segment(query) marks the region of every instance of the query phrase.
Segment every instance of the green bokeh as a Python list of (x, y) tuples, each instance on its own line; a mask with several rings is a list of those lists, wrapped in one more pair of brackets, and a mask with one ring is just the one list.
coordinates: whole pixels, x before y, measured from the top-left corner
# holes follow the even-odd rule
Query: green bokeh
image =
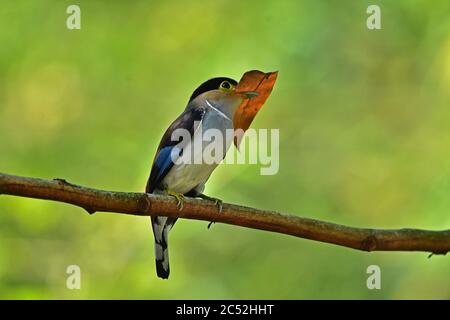
[[(449, 1), (271, 1), (77, 1), (81, 8), (82, 30), (66, 29), (66, 9), (73, 1), (19, 1), (2, 2), (0, 6), (0, 172), (46, 178), (62, 177), (75, 183), (114, 190), (143, 191), (156, 147), (166, 126), (182, 111), (192, 90), (204, 80), (218, 75), (238, 78), (248, 69), (279, 70), (279, 78), (271, 97), (252, 125), (256, 128), (280, 128), (280, 172), (273, 176), (260, 176), (258, 165), (219, 166), (207, 186), (207, 193), (230, 202), (276, 210), (356, 226), (392, 228), (411, 227), (448, 230), (450, 223), (450, 7)], [(179, 221), (171, 234), (171, 280), (162, 281), (155, 276), (151, 228), (148, 218), (99, 213), (91, 217), (75, 207), (50, 202), (0, 196), (0, 298), (78, 299), (82, 298), (193, 299), (269, 298), (306, 299), (450, 298), (450, 257), (435, 256), (428, 260), (426, 253), (367, 253), (271, 233), (218, 224), (207, 230), (205, 221)], [(82, 269), (82, 290), (66, 290), (66, 266), (77, 263)], [(382, 269), (382, 290), (366, 289), (366, 268), (374, 263)], [(382, 30), (366, 29), (367, 5), (379, 4), (382, 11)]]

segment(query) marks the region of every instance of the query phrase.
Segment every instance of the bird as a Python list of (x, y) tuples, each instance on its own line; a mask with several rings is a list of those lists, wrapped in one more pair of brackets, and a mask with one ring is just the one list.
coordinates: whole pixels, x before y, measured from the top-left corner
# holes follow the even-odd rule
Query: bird
[[(184, 110), (171, 124), (163, 135), (156, 152), (150, 174), (146, 186), (146, 193), (163, 194), (176, 197), (178, 208), (182, 210), (185, 197), (196, 197), (215, 202), (220, 213), (223, 204), (220, 199), (208, 196), (203, 193), (206, 183), (219, 163), (208, 163), (197, 158), (203, 155), (194, 152), (195, 143), (199, 142), (203, 146), (212, 142), (205, 140), (204, 134), (210, 129), (218, 130), (222, 133), (223, 141), (213, 141), (214, 144), (219, 143), (218, 148), (222, 148), (223, 158), (231, 145), (233, 139), (225, 139), (227, 130), (234, 130), (234, 116), (241, 103), (258, 95), (256, 91), (248, 91), (238, 92), (237, 87), (237, 81), (227, 77), (217, 77), (205, 81), (193, 91)], [(154, 246), (157, 276), (163, 279), (168, 279), (170, 272), (169, 262), (168, 239), (169, 232), (176, 222), (178, 218), (155, 215), (150, 218), (154, 237)], [(173, 139), (173, 135), (178, 129), (188, 133), (188, 139), (182, 141)], [(183, 156), (189, 154), (194, 161), (180, 161)]]

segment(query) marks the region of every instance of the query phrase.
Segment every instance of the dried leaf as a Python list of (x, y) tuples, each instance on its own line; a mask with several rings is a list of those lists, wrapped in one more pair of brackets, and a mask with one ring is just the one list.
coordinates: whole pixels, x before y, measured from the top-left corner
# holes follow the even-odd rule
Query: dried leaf
[(238, 149), (244, 133), (249, 127), (257, 113), (262, 107), (269, 96), (272, 90), (278, 75), (278, 71), (265, 73), (257, 70), (253, 70), (245, 73), (237, 85), (236, 92), (254, 91), (259, 95), (251, 99), (245, 99), (239, 107), (234, 116), (234, 129), (243, 129), (243, 133), (238, 131), (235, 138), (235, 144)]

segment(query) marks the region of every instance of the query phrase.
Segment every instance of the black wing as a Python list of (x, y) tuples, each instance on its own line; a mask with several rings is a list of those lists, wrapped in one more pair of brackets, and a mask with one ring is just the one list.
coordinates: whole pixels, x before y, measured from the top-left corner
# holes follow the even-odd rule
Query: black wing
[(158, 186), (173, 166), (172, 155), (171, 157), (172, 152), (181, 152), (179, 145), (181, 141), (173, 141), (171, 138), (173, 132), (177, 129), (183, 128), (189, 131), (192, 138), (195, 129), (193, 124), (202, 120), (205, 113), (205, 109), (200, 107), (195, 108), (193, 107), (185, 110), (169, 127), (164, 134), (158, 147), (146, 188), (146, 193), (152, 193)]

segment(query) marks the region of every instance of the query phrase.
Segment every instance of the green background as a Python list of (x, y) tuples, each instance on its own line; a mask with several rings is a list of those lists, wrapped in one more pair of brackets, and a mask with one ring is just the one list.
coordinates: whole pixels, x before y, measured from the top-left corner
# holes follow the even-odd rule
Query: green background
[[(239, 79), (247, 69), (279, 70), (279, 78), (270, 98), (253, 123), (254, 128), (280, 128), (280, 170), (276, 176), (260, 176), (258, 165), (226, 165), (218, 168), (208, 183), (206, 193), (229, 202), (275, 210), (355, 226), (386, 228), (410, 227), (447, 230), (450, 226), (450, 2), (445, 1), (237, 1), (77, 1), (81, 8), (81, 30), (66, 29), (66, 9), (73, 1), (22, 1), (3, 1), (0, 6), (0, 172), (44, 178), (64, 178), (76, 184), (121, 191), (143, 191), (157, 144), (168, 124), (183, 110), (192, 91), (203, 81), (214, 76), (227, 76)], [(81, 298), (172, 299), (246, 298), (309, 299), (450, 298), (450, 257), (438, 256), (427, 259), (428, 253), (368, 253), (272, 233), (219, 224), (207, 230), (207, 222), (180, 220), (171, 233), (171, 278), (165, 282), (155, 276), (151, 227), (148, 218), (100, 213), (90, 216), (81, 209), (62, 204), (0, 195), (0, 298), (77, 299)], [(382, 30), (367, 30), (367, 5), (379, 4), (382, 12)], [(66, 289), (66, 267), (72, 264), (81, 266), (81, 290)], [(382, 290), (368, 290), (366, 284), (368, 265), (379, 265), (382, 273)]]

